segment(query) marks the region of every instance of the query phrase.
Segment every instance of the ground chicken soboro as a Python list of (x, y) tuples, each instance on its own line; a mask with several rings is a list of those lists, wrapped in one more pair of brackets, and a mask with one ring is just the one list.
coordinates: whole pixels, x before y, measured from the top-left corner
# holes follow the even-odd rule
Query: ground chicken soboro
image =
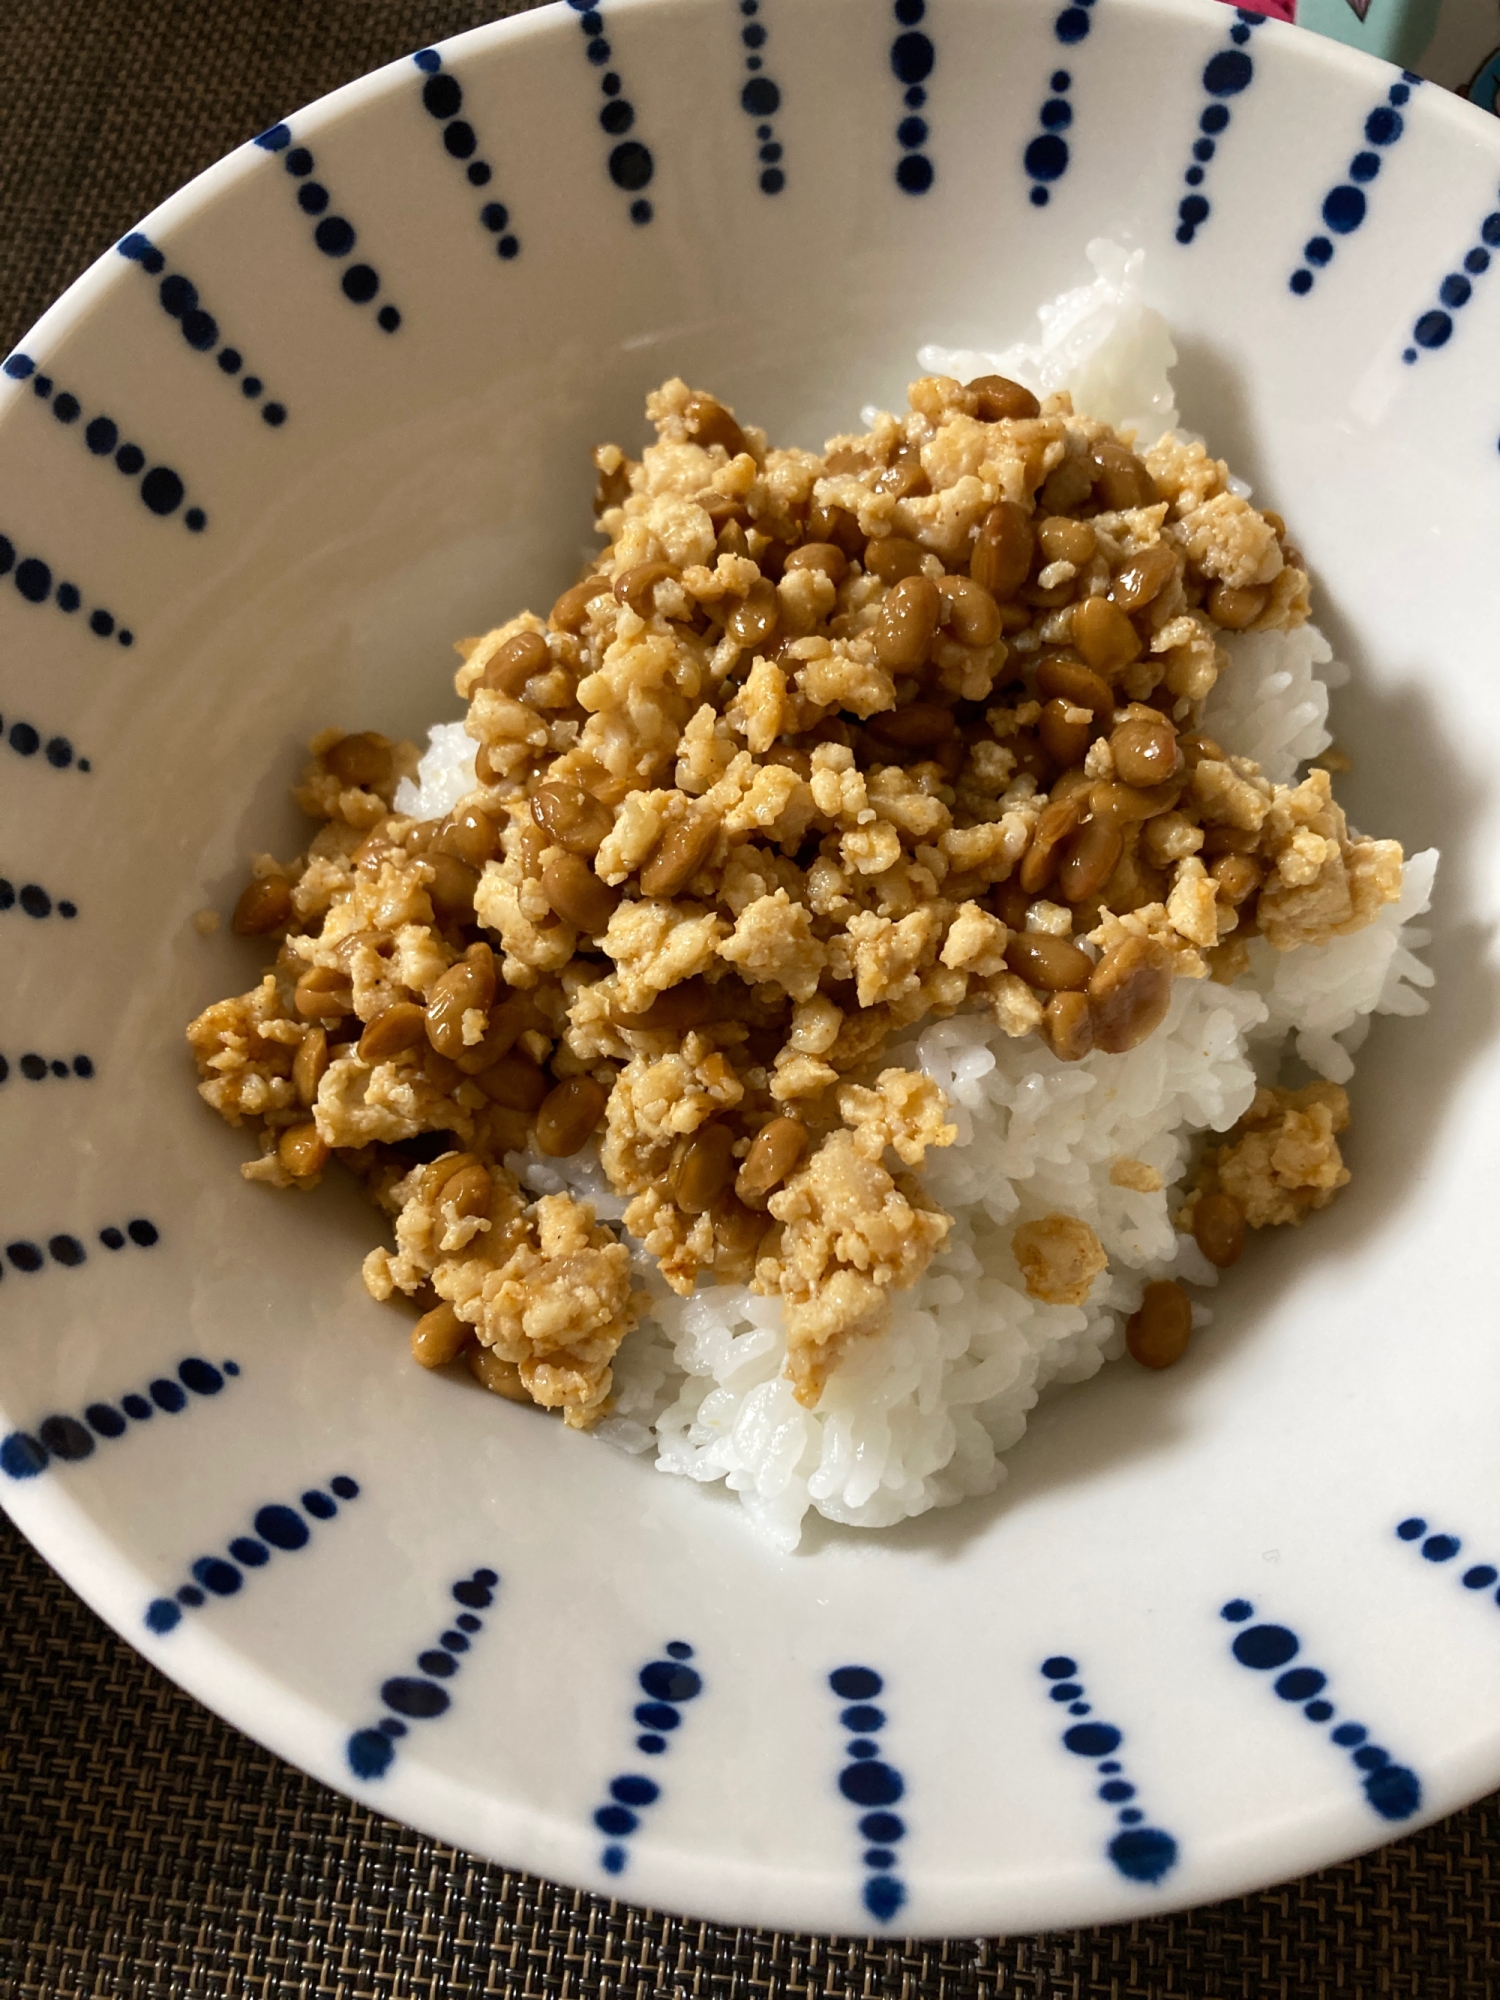
[[(1295, 626), (1308, 612), (1307, 576), (1279, 518), (1250, 507), (1201, 445), (1169, 436), (1151, 450), (1008, 381), (922, 379), (907, 413), (813, 452), (774, 448), (711, 397), (672, 380), (647, 400), (657, 437), (636, 463), (612, 445), (596, 451), (603, 554), (544, 617), (528, 611), (459, 649), (476, 789), (444, 822), (417, 823), (392, 811), (416, 752), (373, 734), (320, 736), (297, 798), (322, 829), (296, 862), (257, 859), (234, 928), (282, 939), (274, 965), (248, 994), (213, 1005), (188, 1030), (208, 1103), (261, 1140), (247, 1177), (306, 1189), (337, 1154), (394, 1220), (396, 1246), (367, 1258), (368, 1289), (423, 1305), (413, 1350), (429, 1366), (466, 1355), (479, 1380), (587, 1426), (608, 1407), (612, 1356), (643, 1310), (625, 1245), (566, 1193), (531, 1201), (504, 1162), (529, 1144), (560, 1158), (594, 1142), (634, 1234), (680, 1293), (704, 1274), (782, 1296), (795, 1394), (810, 1407), (850, 1346), (881, 1334), (892, 1290), (915, 1282), (951, 1227), (919, 1178), (927, 1152), (956, 1136), (937, 1086), (882, 1059), (886, 1044), (925, 1018), (978, 1007), (1067, 1060), (1132, 1048), (1162, 1022), (1174, 978), (1235, 977), (1251, 932), (1286, 951), (1359, 928), (1400, 891), (1400, 848), (1350, 832), (1324, 769), (1280, 786), (1200, 733), (1199, 708), (1226, 664), (1222, 633)], [(1348, 1121), (1344, 1093), (1318, 1086), (1297, 1096), (1265, 1091), (1235, 1137), (1209, 1157), (1186, 1218), (1215, 1262), (1233, 1262), (1248, 1227), (1300, 1220), (1346, 1180), (1334, 1134)], [(1035, 1297), (1082, 1299), (1105, 1261), (1095, 1234), (1077, 1218), (1050, 1215), (1016, 1231), (1016, 1259)], [(1152, 1173), (1133, 1160), (1117, 1170), (1127, 1187)]]

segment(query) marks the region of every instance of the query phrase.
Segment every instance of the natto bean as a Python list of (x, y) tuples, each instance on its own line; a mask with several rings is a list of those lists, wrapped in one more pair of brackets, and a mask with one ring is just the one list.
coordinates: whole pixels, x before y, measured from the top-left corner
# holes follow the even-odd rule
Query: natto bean
[(1175, 553), (1167, 543), (1156, 542), (1129, 558), (1115, 575), (1109, 591), (1110, 598), (1123, 613), (1134, 613), (1156, 599), (1178, 569)]
[(530, 806), (533, 819), (554, 842), (575, 854), (592, 857), (613, 828), (614, 818), (610, 810), (577, 785), (566, 781), (556, 781), (539, 787), (531, 797)]
[(1171, 779), (1178, 769), (1179, 757), (1176, 733), (1165, 716), (1155, 721), (1136, 716), (1119, 724), (1112, 732), (1110, 742), (1116, 776), (1121, 783), (1143, 790)]
[(878, 660), (891, 672), (910, 672), (924, 664), (938, 627), (943, 603), (935, 584), (924, 575), (912, 575), (891, 588), (883, 600), (871, 634)]
[(442, 1367), (456, 1359), (475, 1338), (473, 1327), (460, 1319), (452, 1305), (445, 1301), (421, 1317), (413, 1328), (410, 1339), (413, 1358), (422, 1366), (431, 1369)]
[(651, 561), (631, 567), (616, 578), (613, 587), (613, 594), (617, 600), (642, 617), (649, 616), (653, 608), (653, 596), (656, 585), (675, 578), (677, 573), (671, 564), (660, 561)]
[(554, 856), (544, 864), (540, 879), (543, 892), (556, 915), (586, 935), (595, 936), (604, 932), (620, 900), (620, 891), (602, 882), (584, 860), (575, 854), (565, 852)]
[(1032, 565), (1035, 541), (1031, 518), (1016, 502), (1002, 501), (989, 511), (980, 524), (970, 562), (970, 577), (987, 590), (997, 602), (1012, 598), (1025, 582)]
[(279, 1160), (287, 1172), (299, 1179), (310, 1178), (320, 1173), (330, 1157), (330, 1149), (319, 1134), (315, 1123), (309, 1122), (284, 1129), (277, 1146)]
[(1192, 1232), (1197, 1245), (1209, 1262), (1218, 1268), (1228, 1268), (1237, 1262), (1244, 1250), (1246, 1239), (1246, 1220), (1243, 1212), (1232, 1198), (1221, 1192), (1211, 1192), (1200, 1197), (1192, 1212)]
[(1024, 932), (1011, 936), (1005, 955), (1008, 968), (1034, 989), (1051, 993), (1080, 991), (1087, 986), (1095, 967), (1087, 953), (1069, 940), (1040, 932)]
[(1091, 596), (1081, 600), (1072, 615), (1072, 639), (1086, 663), (1106, 679), (1114, 678), (1138, 658), (1142, 650), (1142, 641), (1130, 621), (1120, 609), (1103, 596)]
[(726, 633), (745, 648), (764, 648), (776, 631), (780, 614), (779, 601), (774, 584), (763, 576), (751, 585), (744, 599), (735, 606), (726, 619)]
[(253, 879), (240, 894), (231, 921), (231, 930), (237, 936), (259, 936), (268, 934), (288, 922), (293, 910), (291, 883), (281, 875)]
[(480, 675), (478, 685), (513, 699), (518, 697), (529, 679), (548, 670), (551, 664), (549, 651), (543, 636), (534, 630), (526, 630), (514, 635), (496, 650)]
[(1030, 896), (1040, 894), (1050, 881), (1060, 858), (1059, 848), (1082, 819), (1086, 798), (1081, 792), (1076, 792), (1063, 799), (1052, 801), (1042, 809), (1032, 833), (1031, 841), (1021, 863), (1019, 874), (1020, 885)]
[(642, 893), (650, 898), (669, 898), (685, 887), (704, 865), (714, 848), (719, 830), (717, 817), (711, 810), (700, 810), (667, 828), (654, 847), (639, 876)]
[(425, 857), (434, 871), (433, 879), (426, 887), (438, 923), (451, 925), (473, 921), (474, 896), (479, 884), (479, 871), (451, 854), (434, 852)]
[(1131, 1356), (1141, 1365), (1154, 1369), (1169, 1367), (1181, 1359), (1190, 1341), (1192, 1330), (1191, 1303), (1180, 1285), (1170, 1280), (1158, 1280), (1146, 1286), (1140, 1309), (1127, 1320), (1126, 1343)]
[(869, 718), (866, 727), (883, 742), (898, 748), (917, 749), (934, 747), (953, 735), (957, 726), (953, 711), (942, 704), (915, 702), (893, 710), (883, 711)]
[(509, 1056), (500, 1059), (473, 1079), (489, 1099), (504, 1108), (531, 1115), (537, 1112), (549, 1091), (549, 1082), (545, 1073), (534, 1064), (521, 1057)]
[(761, 1128), (740, 1168), (734, 1189), (742, 1201), (761, 1201), (794, 1171), (806, 1153), (808, 1144), (808, 1129), (797, 1120), (787, 1117), (777, 1117)]
[(611, 588), (609, 580), (599, 575), (592, 575), (567, 589), (556, 601), (549, 615), (549, 625), (555, 630), (577, 634), (587, 621), (587, 607), (593, 599), (608, 594)]
[(1089, 747), (1092, 731), (1091, 718), (1064, 697), (1054, 697), (1044, 704), (1037, 726), (1040, 739), (1048, 754), (1059, 767), (1067, 768), (1081, 763)]
[(1041, 699), (1060, 698), (1072, 706), (1090, 711), (1097, 720), (1107, 723), (1114, 709), (1114, 696), (1107, 682), (1090, 668), (1056, 654), (1047, 654), (1039, 660), (1036, 672), (1037, 691)]
[(1095, 1047), (1109, 1053), (1123, 1053), (1143, 1042), (1161, 1023), (1171, 1003), (1172, 961), (1166, 947), (1156, 940), (1133, 935), (1108, 952), (1091, 971), (1088, 989)]
[(683, 406), (682, 417), (692, 441), (706, 448), (719, 444), (732, 459), (748, 449), (744, 433), (730, 412), (714, 398), (699, 392), (692, 392)]
[(394, 771), (391, 743), (386, 737), (370, 732), (362, 732), (344, 737), (323, 753), (322, 760), (327, 768), (344, 786), (377, 789), (388, 784)]
[(688, 1139), (674, 1176), (673, 1199), (680, 1211), (693, 1215), (704, 1214), (728, 1186), (733, 1173), (734, 1132), (728, 1124), (715, 1120), (704, 1125)]
[(454, 812), (443, 824), (433, 841), (430, 851), (450, 855), (479, 871), (498, 852), (499, 840), (494, 821), (481, 809), (475, 806), (466, 806)]
[(608, 1100), (608, 1092), (592, 1077), (585, 1074), (564, 1079), (548, 1094), (538, 1111), (535, 1130), (536, 1144), (539, 1150), (550, 1157), (568, 1157), (579, 1151), (600, 1123)]
[(989, 374), (976, 378), (964, 386), (976, 397), (976, 416), (980, 421), (989, 422), (1036, 418), (1040, 413), (1040, 403), (1034, 394), (1020, 383), (1000, 375)]
[(1077, 905), (1100, 892), (1112, 876), (1123, 852), (1124, 834), (1113, 818), (1089, 818), (1072, 834), (1066, 844), (1057, 870), (1057, 884), (1065, 900)]
[(848, 558), (843, 550), (833, 542), (807, 542), (794, 549), (785, 561), (784, 573), (806, 569), (826, 575), (836, 585), (842, 581), (848, 569)]
[(1236, 587), (1220, 581), (1211, 590), (1207, 604), (1210, 617), (1223, 628), (1236, 631), (1246, 630), (1263, 614), (1270, 597), (1270, 589), (1255, 587)]
[(1092, 1025), (1086, 993), (1074, 990), (1053, 993), (1046, 1006), (1043, 1023), (1043, 1033), (1053, 1053), (1059, 1060), (1067, 1062), (1080, 1060), (1092, 1051), (1093, 1045)]
[(1153, 480), (1145, 464), (1132, 452), (1112, 440), (1100, 439), (1091, 446), (1090, 455), (1096, 468), (1094, 487), (1102, 506), (1109, 511), (1127, 511), (1155, 504), (1159, 498)]
[(936, 584), (941, 602), (940, 624), (959, 644), (972, 648), (990, 647), (1001, 636), (1002, 624), (999, 606), (989, 592), (971, 578), (946, 574)]
[(1081, 568), (1093, 558), (1097, 548), (1097, 534), (1091, 523), (1065, 515), (1046, 516), (1036, 527), (1037, 540), (1046, 562), (1063, 561), (1077, 569)]
[(427, 1017), (423, 1006), (408, 1002), (397, 1002), (372, 1019), (365, 1027), (359, 1040), (357, 1052), (360, 1060), (372, 1066), (389, 1061), (395, 1056), (418, 1045), (426, 1036)]
[(862, 561), (865, 570), (890, 585), (894, 585), (908, 578), (922, 573), (925, 553), (919, 545), (906, 538), (892, 536), (869, 540)]
[(319, 1025), (305, 1030), (294, 1059), (292, 1077), (298, 1100), (305, 1108), (310, 1108), (315, 1101), (319, 1085), (329, 1063), (327, 1032)]

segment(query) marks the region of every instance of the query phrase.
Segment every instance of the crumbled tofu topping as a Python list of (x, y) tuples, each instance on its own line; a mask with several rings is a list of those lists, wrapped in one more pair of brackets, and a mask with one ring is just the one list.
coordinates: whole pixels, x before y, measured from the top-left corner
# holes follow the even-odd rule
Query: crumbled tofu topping
[[(1307, 575), (1279, 520), (1240, 499), (1202, 446), (1169, 436), (1146, 453), (1058, 397), (931, 376), (912, 384), (908, 410), (814, 452), (776, 448), (712, 397), (673, 379), (647, 399), (656, 438), (635, 461), (611, 444), (595, 452), (602, 553), (544, 617), (529, 610), (461, 646), (456, 683), (476, 751), (473, 790), (443, 821), (414, 821), (393, 808), (417, 752), (374, 733), (319, 735), (295, 798), (322, 829), (293, 863), (257, 857), (234, 929), (279, 940), (275, 962), (249, 993), (213, 1004), (188, 1029), (206, 1102), (260, 1139), (247, 1177), (307, 1189), (336, 1155), (394, 1219), (395, 1246), (366, 1260), (366, 1284), (440, 1313), (422, 1355), (468, 1352), (478, 1378), (587, 1426), (609, 1408), (611, 1358), (644, 1309), (625, 1243), (569, 1195), (527, 1196), (504, 1161), (530, 1146), (559, 1159), (593, 1146), (633, 1234), (680, 1293), (708, 1272), (783, 1298), (794, 1393), (811, 1406), (851, 1345), (881, 1333), (892, 1291), (915, 1283), (951, 1228), (916, 1176), (957, 1129), (930, 1078), (881, 1062), (887, 1044), (927, 1018), (982, 1008), (1012, 1037), (1040, 1036), (1062, 1060), (1132, 1047), (1163, 1019), (1173, 977), (1237, 977), (1249, 935), (1287, 951), (1359, 928), (1400, 892), (1401, 849), (1350, 832), (1323, 767), (1281, 786), (1198, 731), (1199, 708), (1227, 663), (1223, 632), (1289, 628), (1307, 616)], [(1253, 1225), (1299, 1219), (1345, 1180), (1330, 1102), (1279, 1101), (1219, 1154), (1211, 1172)], [(1015, 1255), (1034, 1298), (1078, 1304), (1106, 1264), (1097, 1236), (1074, 1218), (1054, 1214), (1016, 1230)], [(1155, 1170), (1121, 1159), (1115, 1185), (1153, 1192)]]

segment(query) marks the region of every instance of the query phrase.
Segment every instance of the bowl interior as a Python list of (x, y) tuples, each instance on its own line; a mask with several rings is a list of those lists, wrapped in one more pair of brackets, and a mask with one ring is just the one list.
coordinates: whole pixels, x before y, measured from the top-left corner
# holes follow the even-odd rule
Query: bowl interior
[[(304, 1767), (446, 1837), (575, 1882), (610, 1883), (597, 1813), (633, 1772), (640, 1670), (676, 1671), (682, 1728), (625, 1817), (623, 1893), (731, 1919), (849, 1930), (895, 1914), (862, 1903), (863, 1795), (845, 1786), (833, 1669), (862, 1666), (884, 1681), (880, 1766), (902, 1786), (904, 1929), (1030, 1929), (1210, 1898), (1373, 1844), (1391, 1828), (1352, 1757), (1236, 1659), (1219, 1607), (1238, 1598), (1289, 1632), (1432, 1815), (1500, 1778), (1493, 1598), (1392, 1533), (1415, 1514), (1494, 1557), (1500, 1517), (1489, 1472), (1500, 1369), (1483, 1278), (1497, 1075), (1491, 957), (1500, 812), (1487, 750), (1500, 725), (1490, 610), (1500, 494), (1493, 342), (1500, 283), (1471, 258), (1495, 209), (1500, 143), (1481, 115), (1352, 52), (1185, 0), (1047, 9), (995, 0), (908, 1), (764, 0), (757, 45), (728, 0), (610, 0), (603, 19), (550, 7), (355, 84), (219, 164), (87, 275), (23, 344), (0, 385), (1, 528), (17, 559), (0, 597), (0, 714), (63, 749), (6, 760), (2, 873), (24, 895), (2, 915), (6, 1239), (45, 1253), (4, 1270), (0, 1402), (9, 1432), (139, 1395), (197, 1356), (221, 1383), (3, 1489), (16, 1518), (95, 1605), (179, 1681)], [(192, 919), (232, 905), (249, 852), (295, 853), (306, 834), (287, 797), (306, 738), (328, 723), (414, 735), (457, 714), (450, 644), (560, 590), (590, 550), (591, 444), (639, 445), (645, 391), (679, 373), (787, 441), (813, 445), (901, 398), (924, 341), (995, 348), (1029, 332), (1037, 303), (1082, 278), (1094, 236), (1145, 246), (1148, 290), (1177, 337), (1182, 417), (1286, 516), (1315, 573), (1316, 615), (1355, 674), (1335, 705), (1353, 819), (1442, 855), (1430, 1017), (1378, 1025), (1360, 1062), (1351, 1193), (1309, 1233), (1260, 1247), (1221, 1295), (1213, 1332), (1168, 1379), (1121, 1369), (1044, 1404), (997, 1495), (878, 1536), (816, 1528), (793, 1559), (762, 1548), (734, 1505), (408, 1362), (404, 1323), (363, 1296), (357, 1268), (379, 1225), (348, 1187), (277, 1197), (237, 1178), (247, 1146), (195, 1102), (181, 1028), (209, 998), (250, 985), (261, 953)], [(1124, 1731), (1125, 1776), (1177, 1855), (1156, 1879), (1110, 1860), (1111, 1827), (1038, 1668), (1070, 1658), (1095, 1722)], [(233, 1590), (160, 1632), (146, 1618), (258, 1514), (316, 1489), (334, 1510)], [(349, 1745), (456, 1612), (478, 1619), (441, 1716), (416, 1717), (378, 1774)], [(1183, 179), (1204, 130), (1218, 134), (1197, 196)], [(26, 1079), (21, 1050), (93, 1072)], [(342, 216), (358, 239), (341, 260), (314, 233)]]

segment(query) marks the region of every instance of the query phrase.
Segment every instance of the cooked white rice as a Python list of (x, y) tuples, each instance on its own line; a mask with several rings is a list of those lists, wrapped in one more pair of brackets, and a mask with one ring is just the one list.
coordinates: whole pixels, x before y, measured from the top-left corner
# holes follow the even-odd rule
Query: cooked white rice
[[(619, 1351), (614, 1410), (594, 1434), (635, 1453), (655, 1450), (657, 1469), (705, 1482), (723, 1480), (773, 1545), (794, 1550), (807, 1509), (852, 1526), (878, 1528), (994, 1488), (1040, 1394), (1051, 1382), (1081, 1382), (1124, 1351), (1123, 1324), (1149, 1281), (1170, 1276), (1211, 1288), (1219, 1275), (1172, 1223), (1198, 1133), (1227, 1130), (1248, 1107), (1258, 1081), (1274, 1079), (1290, 1046), (1313, 1073), (1346, 1083), (1373, 1014), (1421, 1014), (1432, 974), (1416, 955), (1430, 936), (1414, 922), (1429, 906), (1438, 855), (1430, 850), (1407, 859), (1403, 896), (1360, 933), (1285, 954), (1253, 940), (1251, 973), (1233, 987), (1179, 980), (1165, 1025), (1132, 1052), (1063, 1064), (1038, 1040), (1012, 1041), (986, 1016), (940, 1020), (892, 1050), (889, 1059), (921, 1067), (949, 1093), (959, 1133), (954, 1147), (929, 1155), (925, 1184), (955, 1219), (949, 1242), (914, 1289), (894, 1295), (890, 1331), (851, 1350), (811, 1412), (791, 1394), (780, 1303), (732, 1285), (704, 1285), (688, 1300), (673, 1296), (641, 1255), (656, 1310)], [(1040, 310), (1041, 340), (994, 354), (923, 348), (921, 366), (960, 377), (1003, 372), (1041, 392), (1070, 389), (1079, 408), (1152, 438), (1176, 422), (1167, 326), (1140, 296), (1141, 256), (1098, 241), (1087, 250), (1097, 279)], [(1234, 753), (1254, 758), (1279, 783), (1327, 746), (1328, 691), (1347, 677), (1317, 629), (1229, 637), (1232, 666), (1210, 698), (1202, 726)], [(1111, 1260), (1083, 1307), (1044, 1305), (1027, 1294), (1010, 1247), (1016, 1224), (1060, 1209), (1094, 1228)], [(472, 785), (472, 742), (457, 723), (435, 727), (415, 785), (402, 784), (396, 810), (427, 818), (448, 812)], [(623, 1212), (591, 1152), (565, 1162), (514, 1154), (506, 1162), (536, 1193), (568, 1188), (593, 1200), (600, 1218), (617, 1224)], [(1124, 1157), (1157, 1169), (1164, 1188), (1145, 1194), (1112, 1184), (1111, 1166)]]

